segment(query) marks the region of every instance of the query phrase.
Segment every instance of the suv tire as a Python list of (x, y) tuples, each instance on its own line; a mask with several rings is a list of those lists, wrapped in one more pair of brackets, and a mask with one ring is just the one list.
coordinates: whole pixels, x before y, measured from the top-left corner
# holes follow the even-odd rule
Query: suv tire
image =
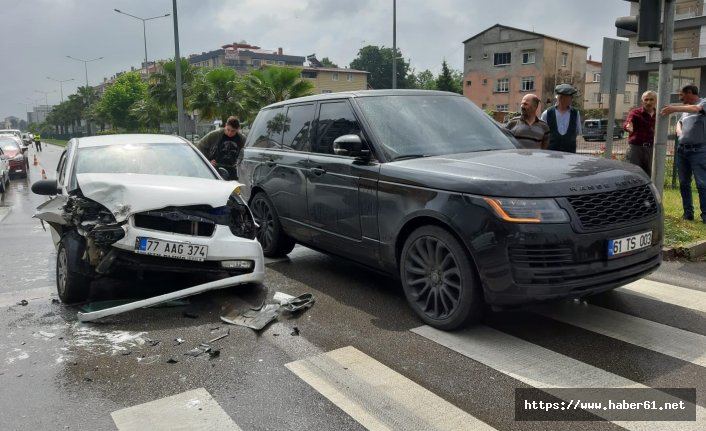
[(250, 205), (251, 209), (256, 221), (260, 225), (257, 234), (257, 238), (262, 247), (264, 256), (269, 257), (281, 257), (286, 255), (291, 252), (295, 245), (295, 241), (283, 232), (282, 227), (275, 209), (271, 201), (264, 192), (259, 192), (253, 198)]
[(483, 302), (480, 282), (473, 263), (465, 249), (456, 238), (443, 228), (436, 226), (422, 226), (411, 233), (405, 242), (400, 258), (400, 277), (405, 295), (410, 305), (425, 323), (442, 330), (452, 330), (480, 320), (483, 312)]

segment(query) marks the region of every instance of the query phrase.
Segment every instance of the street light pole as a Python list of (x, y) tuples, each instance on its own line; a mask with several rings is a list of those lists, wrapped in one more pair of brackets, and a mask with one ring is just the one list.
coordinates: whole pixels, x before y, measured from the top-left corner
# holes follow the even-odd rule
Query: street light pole
[(88, 60), (85, 60), (73, 57), (69, 55), (66, 56), (66, 57), (73, 60), (79, 61), (84, 63), (85, 73), (86, 87), (88, 87), (87, 65), (88, 62), (96, 61), (104, 58), (105, 57), (100, 57)]
[(181, 59), (179, 49), (178, 23), (177, 10), (177, 0), (172, 0), (173, 4), (174, 42), (175, 40), (175, 56), (176, 78), (176, 89), (178, 116), (177, 120), (178, 128), (178, 134), (183, 137), (185, 136), (184, 113), (182, 85), (182, 80)]
[(74, 78), (63, 80), (61, 80), (50, 77), (47, 76), (47, 79), (58, 82), (60, 86), (60, 89), (61, 103), (63, 103), (63, 83), (66, 82), (72, 81), (75, 79)]
[(144, 63), (147, 77), (149, 75), (149, 71), (147, 51), (146, 34), (146, 27), (145, 22), (151, 20), (170, 16), (169, 13), (163, 15), (146, 18), (142, 18), (122, 11), (118, 9), (114, 9), (115, 12), (137, 19), (142, 21), (143, 29), (144, 51), (145, 58)]
[(396, 0), (393, 0), (393, 49), (392, 78), (392, 89), (397, 89), (397, 63), (396, 40)]
[(45, 106), (49, 107), (48, 102), (48, 94), (53, 93), (56, 91), (54, 90), (50, 91), (46, 91), (36, 90), (34, 91), (45, 95)]

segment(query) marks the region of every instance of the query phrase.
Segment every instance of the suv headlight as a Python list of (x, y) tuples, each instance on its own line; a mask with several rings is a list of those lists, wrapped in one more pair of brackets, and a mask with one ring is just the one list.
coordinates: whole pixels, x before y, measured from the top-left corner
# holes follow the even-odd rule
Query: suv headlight
[(569, 217), (565, 210), (560, 207), (554, 199), (535, 199), (513, 198), (497, 198), (483, 197), (485, 201), (493, 209), (497, 216), (505, 221), (516, 223), (564, 223), (569, 221)]

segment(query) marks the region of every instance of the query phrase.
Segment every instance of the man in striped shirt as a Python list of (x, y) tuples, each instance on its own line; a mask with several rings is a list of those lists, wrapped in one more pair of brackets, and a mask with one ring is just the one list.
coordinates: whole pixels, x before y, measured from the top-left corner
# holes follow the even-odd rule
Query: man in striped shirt
[(532, 94), (527, 94), (522, 98), (521, 107), (521, 115), (510, 120), (506, 126), (522, 146), (523, 148), (534, 149), (547, 149), (549, 145), (550, 130), (548, 124), (537, 117), (537, 112), (540, 101), (536, 95)]

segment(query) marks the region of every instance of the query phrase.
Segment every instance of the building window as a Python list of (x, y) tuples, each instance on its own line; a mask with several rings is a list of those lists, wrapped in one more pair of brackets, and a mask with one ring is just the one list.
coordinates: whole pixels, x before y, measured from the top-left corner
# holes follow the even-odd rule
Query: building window
[(624, 103), (628, 104), (632, 103), (632, 95), (630, 91), (625, 91), (624, 96)]
[(593, 82), (600, 82), (600, 73), (593, 73)]
[(487, 104), (485, 103), (482, 104), (482, 109), (486, 109), (487, 108)]
[(508, 104), (500, 104), (496, 105), (496, 111), (501, 112), (508, 112)]
[(498, 92), (509, 92), (509, 81), (508, 77), (503, 79), (498, 79), (496, 83), (496, 86), (495, 91)]
[(332, 77), (332, 81), (338, 81), (338, 72), (332, 72), (331, 77)]
[(258, 59), (253, 59), (252, 61), (252, 65), (255, 66), (259, 66), (261, 65), (261, 61)]
[(331, 93), (332, 93), (332, 90), (322, 90), (322, 94)]
[(482, 81), (482, 85), (487, 85), (487, 79), (483, 79)]
[(599, 103), (599, 105), (602, 101), (602, 94), (600, 93), (594, 93), (593, 96), (593, 102), (595, 103)]
[(286, 65), (285, 64), (285, 62), (283, 61), (277, 61), (277, 65), (282, 66)]
[(301, 77), (304, 79), (315, 79), (317, 76), (317, 72), (313, 70), (303, 70), (301, 73)]
[(562, 67), (566, 67), (568, 63), (568, 53), (562, 52), (561, 55), (561, 65)]
[(472, 81), (471, 80), (467, 80), (469, 81), (466, 81), (466, 85), (469, 86), (471, 86)]
[(534, 77), (522, 77), (521, 84), (521, 91), (532, 91), (535, 89), (534, 86), (534, 81), (535, 83)]
[(263, 60), (264, 64), (269, 65), (275, 64), (274, 63), (274, 61), (272, 60)]
[(353, 80), (353, 74), (351, 73), (347, 73), (347, 80), (348, 82), (352, 82)]
[(494, 65), (496, 66), (509, 65), (511, 62), (511, 53), (509, 52), (505, 52), (503, 53), (495, 53), (494, 56)]
[(522, 64), (534, 64), (535, 62), (535, 55), (536, 51), (534, 50), (524, 50), (526, 51), (522, 51)]

